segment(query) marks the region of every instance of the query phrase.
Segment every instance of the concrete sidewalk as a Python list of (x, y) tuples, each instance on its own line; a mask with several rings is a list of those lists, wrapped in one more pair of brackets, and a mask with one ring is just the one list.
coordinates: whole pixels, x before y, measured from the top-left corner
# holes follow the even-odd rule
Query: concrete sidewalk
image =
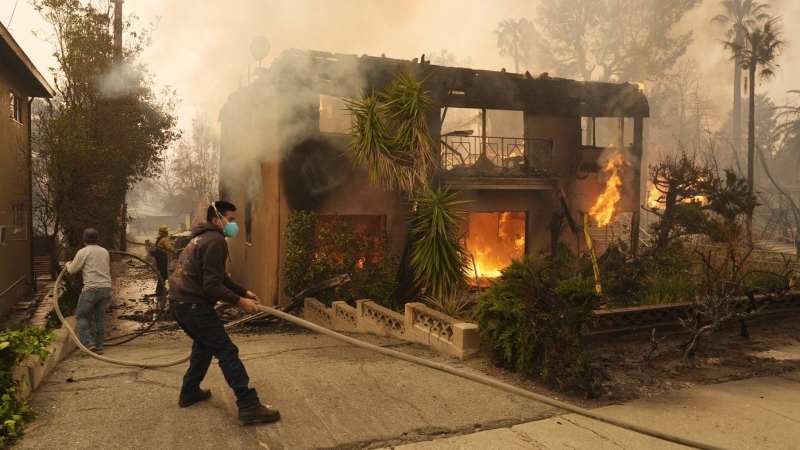
[[(275, 424), (242, 426), (237, 423), (235, 398), (214, 364), (203, 386), (213, 390), (212, 400), (182, 409), (177, 407), (177, 393), (187, 363), (164, 369), (147, 369), (110, 365), (76, 352), (63, 361), (38, 388), (30, 402), (40, 417), (29, 425), (23, 438), (14, 446), (20, 449), (82, 448), (135, 449), (166, 448), (174, 449), (251, 448), (288, 449), (334, 448), (460, 449), (675, 448), (679, 447), (571, 414), (558, 416), (559, 410), (460, 378), (344, 344), (329, 337), (312, 334), (271, 334), (256, 336), (234, 336), (251, 378), (263, 401), (280, 409), (283, 419)], [(798, 448), (800, 441), (800, 373), (687, 389), (600, 410), (609, 415), (680, 436), (727, 448)], [(136, 361), (170, 361), (187, 354), (191, 343), (181, 332), (162, 337), (144, 337), (119, 347), (106, 348), (105, 356)], [(463, 369), (459, 361), (413, 346), (415, 354)], [(401, 350), (411, 347), (396, 340), (360, 335), (359, 339)]]
[[(671, 434), (724, 448), (737, 449), (800, 449), (800, 373), (791, 373), (780, 376), (766, 377), (673, 391), (657, 397), (638, 400), (627, 404), (600, 408), (596, 410), (607, 415)], [(676, 449), (685, 447), (669, 443), (572, 414), (474, 434), (393, 447), (397, 450), (468, 449)]]
[[(490, 428), (505, 427), (548, 417), (558, 412), (552, 408), (457, 377), (371, 352), (316, 334), (271, 334), (256, 336), (234, 336), (252, 381), (263, 401), (281, 410), (282, 420), (274, 424), (242, 426), (238, 423), (235, 399), (215, 363), (202, 386), (212, 389), (212, 399), (188, 408), (177, 408), (178, 389), (188, 363), (162, 369), (145, 369), (107, 364), (76, 351), (61, 362), (33, 394), (30, 405), (40, 414), (27, 428), (24, 436), (14, 448), (22, 449), (82, 448), (125, 449), (250, 449), (255, 448), (286, 449), (382, 447)], [(165, 362), (177, 359), (189, 353), (190, 340), (177, 331), (166, 338), (144, 337), (118, 347), (107, 347), (104, 356), (135, 361)], [(397, 340), (359, 334), (360, 339), (401, 350), (410, 345)], [(460, 367), (460, 361), (415, 346), (415, 354)]]

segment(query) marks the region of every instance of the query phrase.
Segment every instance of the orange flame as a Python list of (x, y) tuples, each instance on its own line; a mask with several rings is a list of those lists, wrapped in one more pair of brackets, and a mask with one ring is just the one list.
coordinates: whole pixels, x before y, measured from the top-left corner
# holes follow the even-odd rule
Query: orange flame
[(589, 215), (595, 218), (598, 226), (607, 226), (613, 219), (617, 202), (620, 200), (623, 181), (621, 176), (624, 165), (631, 165), (623, 156), (622, 153), (617, 153), (605, 163), (603, 170), (610, 174), (604, 191), (599, 197), (596, 203), (590, 210)]
[(648, 194), (647, 204), (649, 208), (654, 209), (659, 207), (659, 200), (662, 195), (660, 191), (654, 186), (652, 186)]
[(688, 203), (693, 202), (698, 203), (702, 205), (707, 205), (708, 201), (707, 197), (703, 195), (697, 195), (686, 201), (683, 203)]
[[(660, 206), (659, 201), (665, 196), (653, 185), (648, 192), (647, 206), (652, 209), (659, 208)], [(707, 204), (708, 200), (706, 196), (702, 195), (697, 195), (690, 198), (686, 198), (682, 200), (682, 203), (686, 204), (694, 202), (703, 205)]]
[(467, 238), (467, 246), (474, 258), (475, 268), (470, 263), (469, 270), (469, 277), (475, 279), (475, 270), (480, 278), (495, 278), (501, 275), (500, 271), (509, 265), (514, 258), (520, 258), (524, 254), (525, 238), (525, 214), (521, 212), (495, 212), (493, 213), (470, 213), (470, 219), (469, 232)]

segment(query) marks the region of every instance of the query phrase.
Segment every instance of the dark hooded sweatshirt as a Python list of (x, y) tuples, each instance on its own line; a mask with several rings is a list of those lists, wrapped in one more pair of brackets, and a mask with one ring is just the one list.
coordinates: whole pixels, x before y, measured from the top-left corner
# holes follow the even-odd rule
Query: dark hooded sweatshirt
[(228, 254), (227, 244), (222, 232), (211, 223), (205, 222), (193, 228), (192, 238), (179, 257), (177, 267), (170, 278), (168, 298), (179, 302), (192, 303), (201, 303), (206, 302), (214, 304), (218, 301), (224, 301), (231, 304), (236, 304), (240, 297), (245, 297), (247, 289), (236, 283), (230, 278), (225, 270), (225, 265)]

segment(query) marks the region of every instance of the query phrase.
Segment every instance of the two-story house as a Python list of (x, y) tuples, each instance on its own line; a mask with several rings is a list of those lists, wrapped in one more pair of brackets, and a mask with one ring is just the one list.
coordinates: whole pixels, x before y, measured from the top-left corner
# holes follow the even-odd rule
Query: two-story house
[[(437, 146), (440, 168), (435, 183), (464, 191), (462, 207), (468, 211), (462, 226), (468, 249), (475, 259), (479, 276), (495, 276), (516, 257), (552, 248), (553, 238), (549, 225), (554, 215), (568, 214), (572, 226), (561, 241), (577, 250), (585, 244), (580, 220), (598, 198), (605, 179), (598, 158), (606, 147), (622, 148), (630, 181), (615, 209), (630, 213), (632, 247), (637, 245), (644, 121), (649, 114), (648, 101), (638, 85), (575, 81), (547, 76), (436, 66), (422, 59), (409, 61), (387, 58), (289, 50), (280, 55), (268, 69), (256, 69), (257, 80), (231, 93), (221, 111), (221, 197), (239, 205), (245, 237), (231, 240), (231, 272), (268, 302), (280, 303), (282, 265), (285, 257), (285, 229), (289, 213), (294, 210), (312, 210), (323, 216), (336, 214), (354, 217), (365, 228), (386, 232), (395, 251), (402, 249), (406, 239), (409, 206), (402, 196), (370, 182), (366, 168), (356, 167), (344, 154), (349, 142), (350, 123), (343, 100), (386, 87), (402, 66), (408, 67), (423, 84), (434, 105), (427, 112), (429, 129)], [(599, 135), (606, 145), (597, 145)]]
[(30, 147), (31, 127), (31, 102), (36, 97), (50, 98), (55, 95), (52, 88), (32, 63), (4, 26), (0, 23), (0, 96), (6, 105), (0, 114), (0, 317), (4, 317), (17, 301), (23, 297), (32, 287), (34, 280), (32, 257), (32, 219)]

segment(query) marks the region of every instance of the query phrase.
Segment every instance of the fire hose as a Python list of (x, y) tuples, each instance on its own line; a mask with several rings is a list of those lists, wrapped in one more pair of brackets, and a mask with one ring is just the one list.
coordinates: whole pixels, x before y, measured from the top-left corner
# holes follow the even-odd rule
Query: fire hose
[[(589, 410), (515, 387), (497, 380), (470, 373), (438, 363), (397, 351), (364, 342), (341, 334), (302, 319), (275, 308), (259, 305), (262, 314), (268, 314), (352, 345), (361, 348), (453, 375), (529, 399), (591, 419), (624, 429), (665, 441), (702, 450), (722, 450), (722, 448), (672, 435)], [(66, 271), (65, 268), (59, 275), (54, 285), (53, 295), (56, 313), (64, 326), (80, 350), (96, 359), (113, 364), (139, 367), (144, 369), (169, 367), (185, 362), (189, 359), (189, 355), (173, 361), (157, 363), (125, 361), (109, 358), (93, 353), (81, 343), (75, 332), (65, 320), (58, 305), (60, 280)], [(122, 252), (113, 252), (131, 256), (141, 260), (141, 258)]]

